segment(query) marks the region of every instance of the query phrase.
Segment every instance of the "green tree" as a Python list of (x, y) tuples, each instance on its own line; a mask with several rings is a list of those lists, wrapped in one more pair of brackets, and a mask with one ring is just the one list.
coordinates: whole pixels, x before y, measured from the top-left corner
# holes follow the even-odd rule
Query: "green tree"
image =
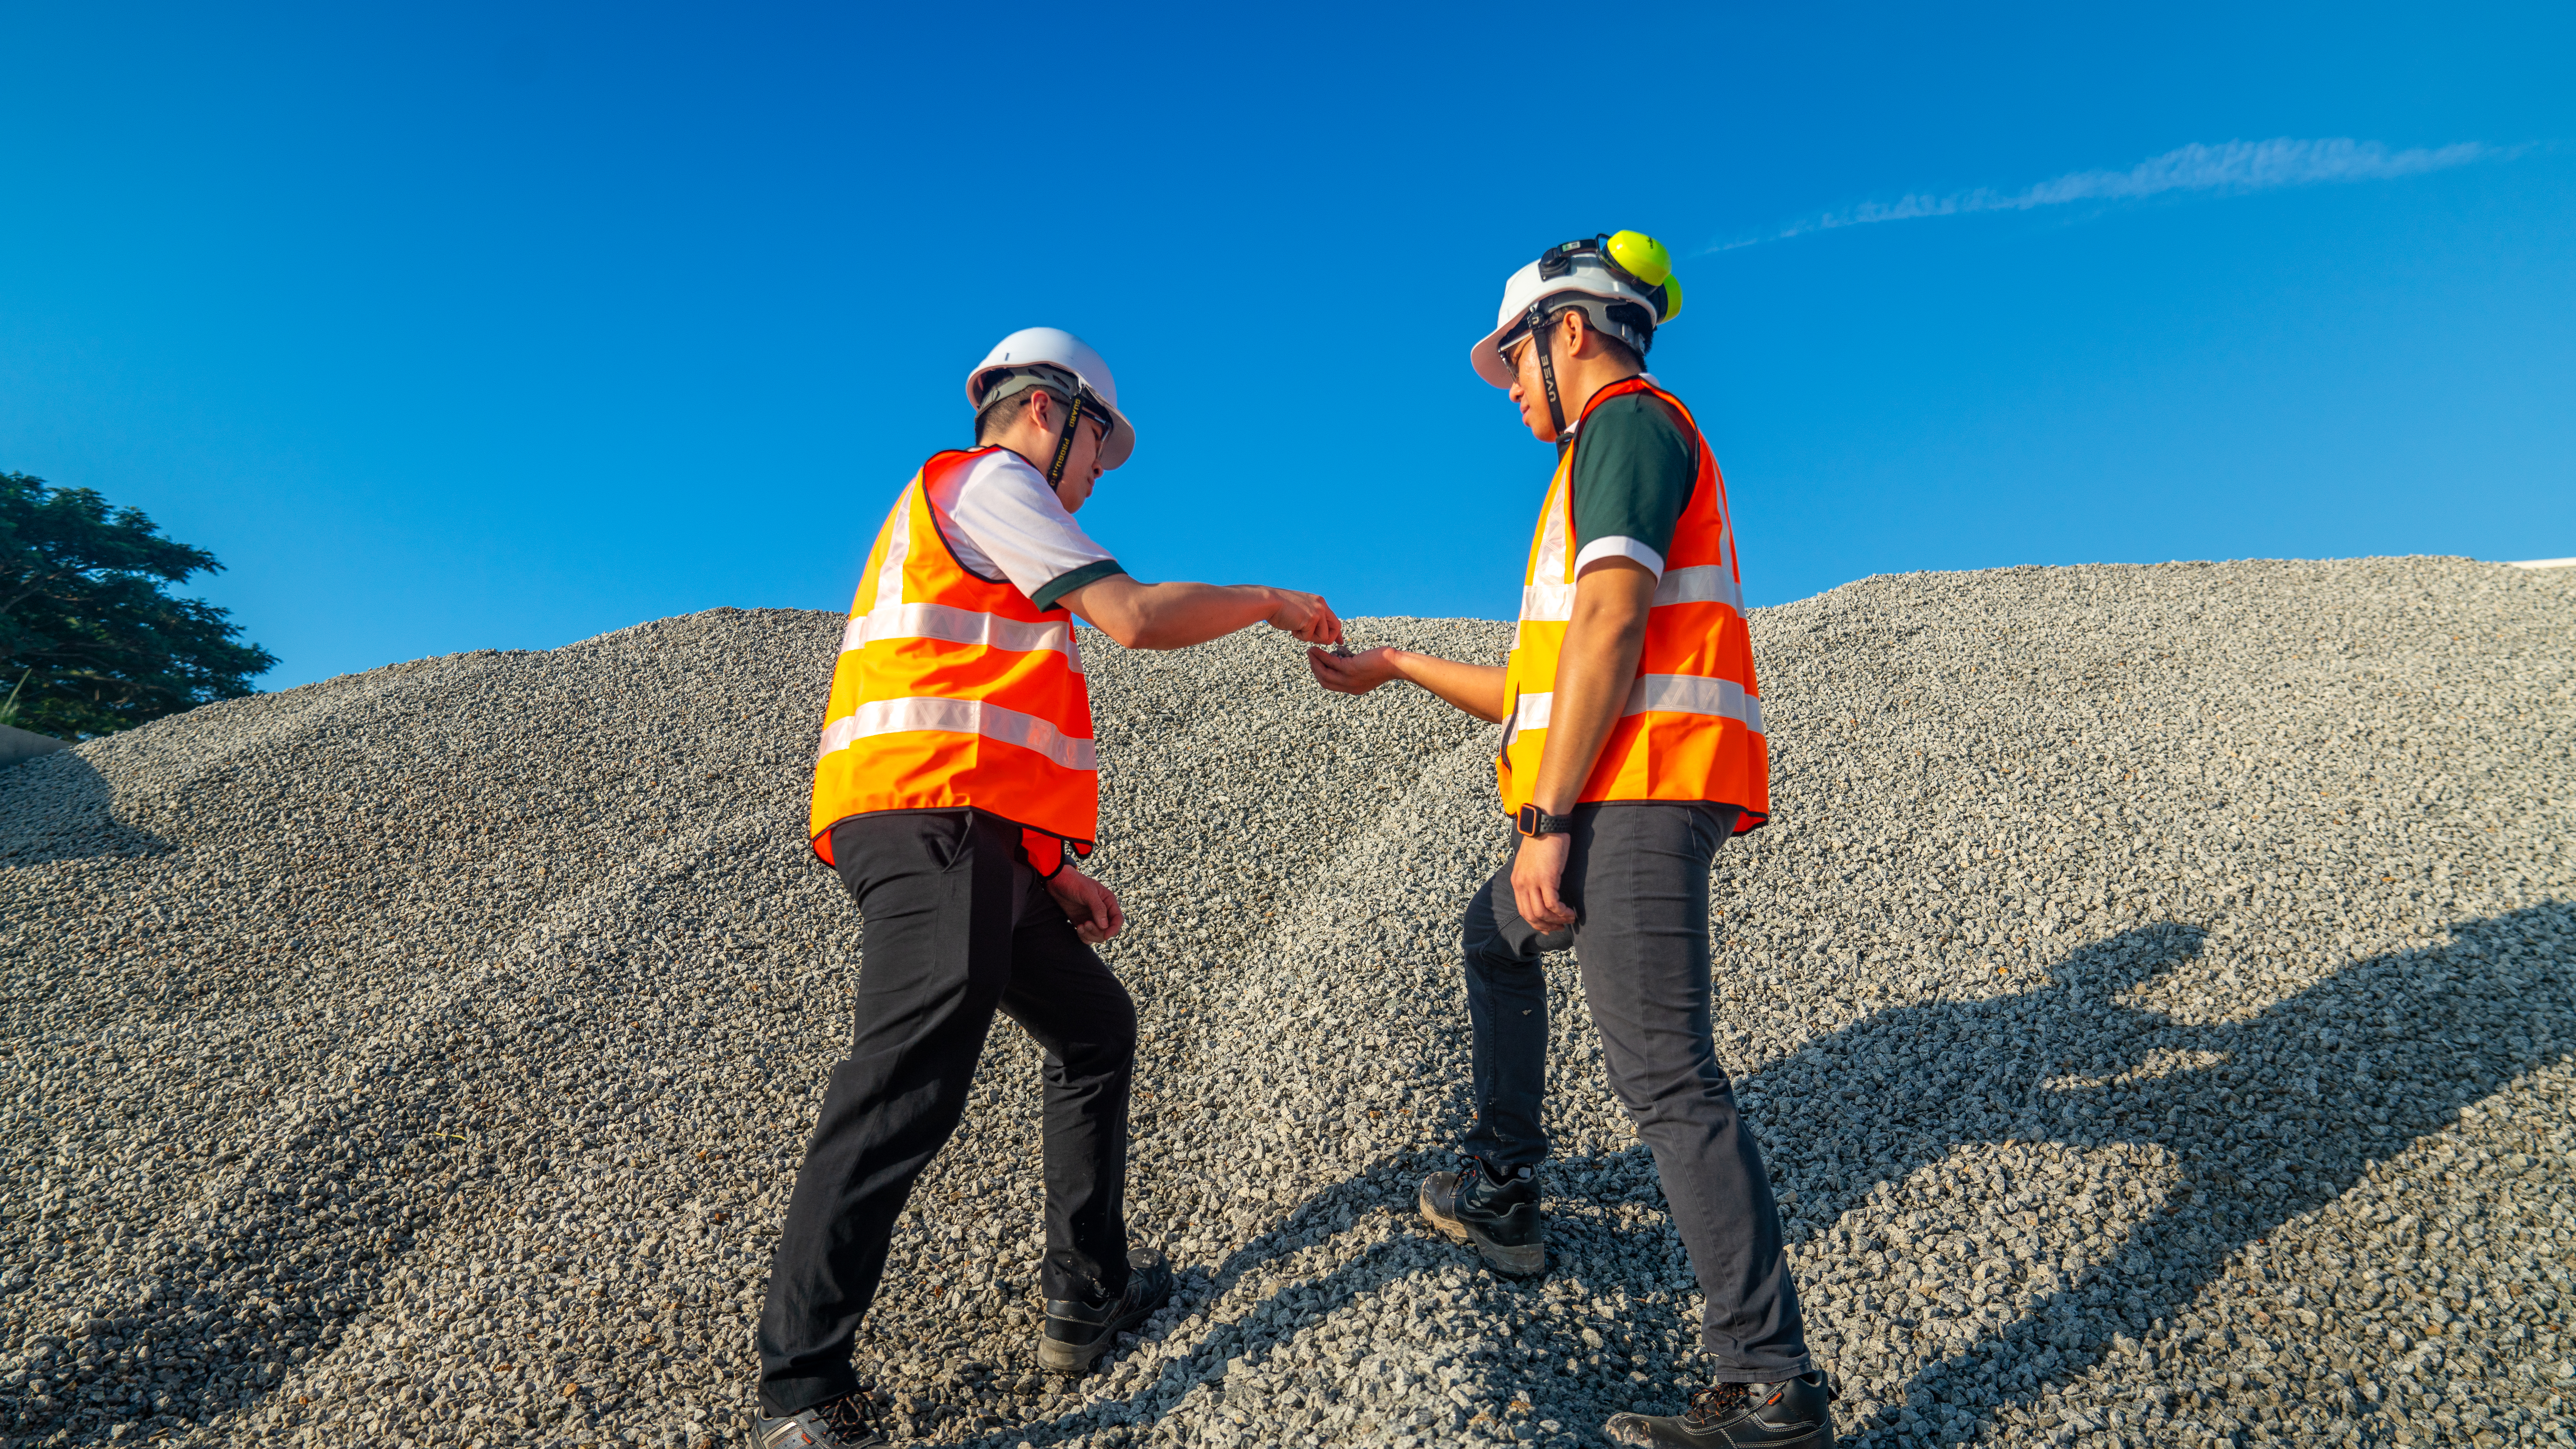
[(84, 738), (122, 730), (211, 701), (254, 693), (249, 681), (278, 662), (266, 649), (237, 640), (241, 630), (221, 607), (170, 594), (166, 587), (223, 567), (209, 552), (169, 539), (138, 509), (113, 507), (93, 489), (51, 487), (37, 477), (0, 471), (0, 700), (16, 695), (1, 722), (62, 737)]

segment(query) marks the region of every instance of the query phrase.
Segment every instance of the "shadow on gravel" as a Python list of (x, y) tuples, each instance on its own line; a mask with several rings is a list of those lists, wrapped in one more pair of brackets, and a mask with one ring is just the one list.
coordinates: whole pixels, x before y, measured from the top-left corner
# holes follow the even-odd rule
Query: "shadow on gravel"
[[(420, 1239), (460, 1200), (458, 1187), (426, 1187), (459, 1151), (427, 1138), (397, 1097), (384, 1104), (320, 1108), (241, 1155), (163, 1163), (159, 1153), (115, 1182), (78, 1187), (33, 1225), (32, 1246), (53, 1256), (48, 1269), (83, 1283), (70, 1314), (26, 1326), (30, 1381), (0, 1390), (0, 1446), (73, 1446), (156, 1439), (247, 1412), (294, 1379), (301, 1364), (373, 1330), (379, 1304)], [(130, 1256), (146, 1231), (186, 1239), (178, 1263), (140, 1263)], [(355, 1244), (310, 1231), (320, 1222), (361, 1229)], [(141, 1197), (138, 1177), (161, 1195)]]
[[(2560, 902), (2458, 926), (2450, 946), (2370, 957), (2241, 1021), (2188, 1026), (2119, 998), (2200, 954), (2203, 932), (2174, 923), (2131, 931), (2072, 953), (2038, 990), (1983, 1001), (1896, 1008), (1832, 1034), (1741, 1082), (1781, 1145), (1772, 1151), (1773, 1171), (1809, 1201), (1803, 1234), (1965, 1144), (2055, 1142), (2087, 1152), (2130, 1147), (2134, 1166), (2180, 1173), (2167, 1195), (2110, 1254), (2016, 1317), (1992, 1312), (1976, 1336), (1950, 1339), (1940, 1360), (1906, 1384), (1901, 1405), (1843, 1428), (1853, 1436), (1948, 1446), (1990, 1436), (1998, 1409), (2035, 1403), (2045, 1385), (2076, 1377), (2117, 1337), (2139, 1335), (2194, 1300), (2241, 1248), (2350, 1189), (2367, 1171), (2522, 1075), (2576, 1053), (2575, 906)], [(1295, 1292), (1276, 1295), (1204, 1336), (1256, 1365), (1320, 1317), (1413, 1271), (1383, 1245)], [(1392, 1210), (1383, 1168), (1320, 1191), (1291, 1214), (1291, 1224)], [(1073, 1416), (990, 1431), (971, 1445), (1051, 1444), (1098, 1428)], [(1256, 1240), (1220, 1266), (1207, 1299), (1287, 1249)], [(1853, 1324), (1859, 1332), (1909, 1332), (1917, 1321), (1895, 1310)], [(1182, 1386), (1191, 1370), (1173, 1364), (1147, 1392)], [(1129, 1435), (1147, 1437), (1161, 1416), (1138, 1413)], [(2069, 1044), (2111, 1043), (2107, 1056)]]
[(166, 853), (173, 847), (154, 834), (125, 824), (114, 817), (111, 788), (86, 759), (72, 751), (62, 751), (0, 768), (0, 867), (30, 865), (65, 860), (144, 857)]
[[(218, 1199), (227, 1212), (264, 1212), (265, 1219), (194, 1274), (134, 1274), (102, 1266), (96, 1274), (95, 1309), (41, 1327), (26, 1342), (44, 1349), (46, 1366), (78, 1364), (74, 1378), (42, 1395), (22, 1388), (13, 1404), (0, 1401), (0, 1442), (56, 1446), (102, 1444), (131, 1435), (156, 1438), (250, 1410), (291, 1379), (298, 1364), (370, 1329), (384, 1284), (399, 1277), (414, 1240), (406, 1222), (373, 1204), (341, 1206), (328, 1186), (315, 1190), (259, 1191)], [(370, 1246), (351, 1252), (315, 1248), (300, 1230), (301, 1219), (345, 1210), (361, 1214), (380, 1235)], [(330, 1168), (315, 1164), (312, 1178), (321, 1182)]]
[[(280, 1175), (302, 1182), (219, 1191), (208, 1185), (201, 1200), (233, 1216), (239, 1227), (215, 1243), (195, 1272), (142, 1273), (102, 1263), (94, 1269), (93, 1310), (42, 1328), (28, 1343), (45, 1343), (52, 1361), (77, 1363), (76, 1378), (41, 1397), (22, 1388), (13, 1404), (0, 1399), (0, 1443), (72, 1447), (160, 1437), (246, 1413), (293, 1380), (301, 1364), (373, 1331), (379, 1300), (403, 1269), (435, 1206), (352, 1185), (346, 1192), (330, 1180), (334, 1172), (366, 1173), (343, 1159), (296, 1162)], [(303, 1226), (319, 1216), (363, 1221), (372, 1241), (354, 1250), (316, 1245)], [(426, 1154), (406, 1152), (369, 1165), (388, 1178), (422, 1173)], [(118, 1236), (114, 1227), (87, 1233), (93, 1240)]]
[[(1421, 1269), (1402, 1261), (1396, 1249), (1409, 1239), (1401, 1233), (1366, 1249), (1354, 1261), (1305, 1281), (1305, 1287), (1273, 1295), (1200, 1335), (1200, 1351), (1219, 1344), (1247, 1367), (1264, 1367), (1278, 1351), (1291, 1346), (1296, 1329), (1316, 1324), (1360, 1298)], [(1347, 1214), (1346, 1224), (1372, 1215), (1405, 1214), (1387, 1203), (1388, 1188), (1382, 1174), (1348, 1179), (1309, 1198), (1290, 1214), (1286, 1225), (1292, 1229)], [(1074, 1414), (1050, 1420), (992, 1428), (962, 1442), (970, 1449), (1004, 1449), (1024, 1443), (1041, 1447), (1102, 1430)], [(1186, 1389), (1197, 1382), (1215, 1382), (1221, 1391), (1225, 1368), (1200, 1372), (1186, 1361), (1171, 1364), (1128, 1399), (1130, 1442), (1142, 1442), (1166, 1415), (1136, 1410), (1135, 1400), (1152, 1394)], [(1188, 1292), (1192, 1304), (1222, 1298), (1248, 1271), (1295, 1251), (1264, 1238), (1229, 1255), (1210, 1277), (1208, 1285)], [(1538, 1282), (1519, 1285), (1508, 1279), (1495, 1279), (1505, 1289), (1536, 1293)], [(1254, 1341), (1249, 1336), (1265, 1330), (1276, 1337)], [(1246, 1446), (1260, 1441), (1257, 1423)], [(1420, 1306), (1425, 1313), (1433, 1307), (1427, 1297)]]
[[(1857, 1086), (1836, 1095), (1870, 1100), (1874, 1090), (1915, 1093), (1914, 1111), (1868, 1115), (1820, 1138), (1811, 1130), (1837, 1112), (1799, 1112), (1794, 1178), (1821, 1171), (1829, 1184), (1863, 1190), (1941, 1159), (1953, 1143), (2054, 1140), (2081, 1149), (2130, 1148), (2163, 1155), (2180, 1174), (2164, 1201), (2106, 1261), (2094, 1264), (2011, 1322), (1991, 1323), (1980, 1337), (1952, 1341), (1942, 1359), (1907, 1385), (1904, 1406), (1853, 1430), (1901, 1428), (1918, 1443), (1969, 1443), (2007, 1405), (2029, 1405), (2045, 1384), (2073, 1377), (2117, 1339), (2171, 1318), (2222, 1273), (2230, 1257), (2299, 1215), (2336, 1200), (2372, 1166), (2449, 1127), (2461, 1113), (2514, 1079), (2576, 1053), (2576, 905), (2554, 903), (2456, 927), (2450, 946), (2358, 960), (2333, 976), (2246, 1019), (2191, 1027), (2115, 998), (2200, 951), (2201, 933), (2178, 925), (2130, 933), (2074, 955), (2049, 986), (2025, 995), (1884, 1013), (1823, 1043), (1899, 1048), (1915, 1055), (1910, 1080)], [(2069, 1059), (2063, 1045), (2071, 1026), (2079, 1035), (2117, 1044), (2116, 1055)], [(2080, 1076), (2083, 1085), (2041, 1086), (2051, 1076)], [(1833, 1184), (1837, 1155), (1849, 1164)]]

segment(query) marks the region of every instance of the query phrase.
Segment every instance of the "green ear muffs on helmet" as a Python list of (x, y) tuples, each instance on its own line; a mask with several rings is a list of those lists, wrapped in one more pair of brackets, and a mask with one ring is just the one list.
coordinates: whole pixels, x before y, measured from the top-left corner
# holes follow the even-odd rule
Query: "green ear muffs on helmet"
[(1655, 307), (1657, 323), (1671, 320), (1678, 313), (1680, 291), (1667, 249), (1657, 240), (1634, 231), (1624, 230), (1560, 244), (1545, 251), (1539, 259), (1539, 276), (1546, 281), (1571, 272), (1578, 257), (1591, 257), (1613, 276), (1638, 288)]

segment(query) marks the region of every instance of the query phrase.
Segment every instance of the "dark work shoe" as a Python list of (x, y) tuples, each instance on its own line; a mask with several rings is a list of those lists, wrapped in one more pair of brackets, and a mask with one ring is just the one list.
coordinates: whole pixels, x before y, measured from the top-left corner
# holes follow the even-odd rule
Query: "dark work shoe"
[(1612, 1417), (1604, 1427), (1611, 1443), (1674, 1449), (1827, 1449), (1835, 1442), (1830, 1403), (1838, 1395), (1821, 1372), (1813, 1372), (1784, 1382), (1764, 1385), (1716, 1384), (1694, 1393), (1683, 1416), (1667, 1417), (1623, 1413)]
[(771, 1417), (756, 1410), (751, 1440), (753, 1449), (865, 1449), (892, 1444), (892, 1440), (871, 1425), (859, 1395), (848, 1395), (791, 1416)]
[(1134, 1331), (1171, 1298), (1174, 1277), (1160, 1254), (1150, 1249), (1136, 1249), (1129, 1256), (1131, 1270), (1124, 1292), (1117, 1297), (1048, 1300), (1038, 1355), (1041, 1367), (1057, 1374), (1087, 1373), (1120, 1334)]
[(1544, 1272), (1545, 1256), (1537, 1186), (1533, 1170), (1526, 1165), (1502, 1175), (1480, 1159), (1470, 1157), (1463, 1172), (1436, 1172), (1424, 1180), (1419, 1195), (1420, 1211), (1429, 1222), (1456, 1240), (1473, 1245), (1496, 1271), (1520, 1277)]

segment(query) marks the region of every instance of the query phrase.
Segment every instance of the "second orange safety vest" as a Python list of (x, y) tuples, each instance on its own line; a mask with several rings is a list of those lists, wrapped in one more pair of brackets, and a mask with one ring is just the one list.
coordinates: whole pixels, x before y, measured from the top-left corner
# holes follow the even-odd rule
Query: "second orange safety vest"
[[(1742, 807), (1737, 834), (1762, 826), (1768, 815), (1767, 749), (1723, 481), (1712, 453), (1680, 400), (1638, 377), (1601, 389), (1585, 407), (1585, 416), (1611, 397), (1647, 393), (1669, 407), (1689, 431), (1699, 459), (1694, 484), (1652, 599), (1639, 666), (1622, 710), (1578, 796), (1581, 802), (1640, 801), (1702, 802)], [(1574, 535), (1570, 448), (1559, 461), (1531, 545), (1515, 642), (1506, 668), (1507, 710), (1497, 769), (1504, 810), (1513, 814), (1531, 798), (1543, 754), (1558, 662), (1575, 595), (1574, 561), (1584, 543)]]
[(831, 863), (830, 830), (844, 818), (873, 812), (972, 807), (1021, 825), (1032, 866), (1051, 875), (1061, 859), (1059, 842), (1087, 855), (1097, 833), (1097, 765), (1088, 697), (1071, 611), (1061, 606), (1043, 610), (1009, 581), (981, 577), (957, 562), (929, 504), (933, 487), (994, 449), (941, 452), (927, 461), (896, 500), (869, 555), (838, 654), (814, 776), (808, 835), (818, 856)]

